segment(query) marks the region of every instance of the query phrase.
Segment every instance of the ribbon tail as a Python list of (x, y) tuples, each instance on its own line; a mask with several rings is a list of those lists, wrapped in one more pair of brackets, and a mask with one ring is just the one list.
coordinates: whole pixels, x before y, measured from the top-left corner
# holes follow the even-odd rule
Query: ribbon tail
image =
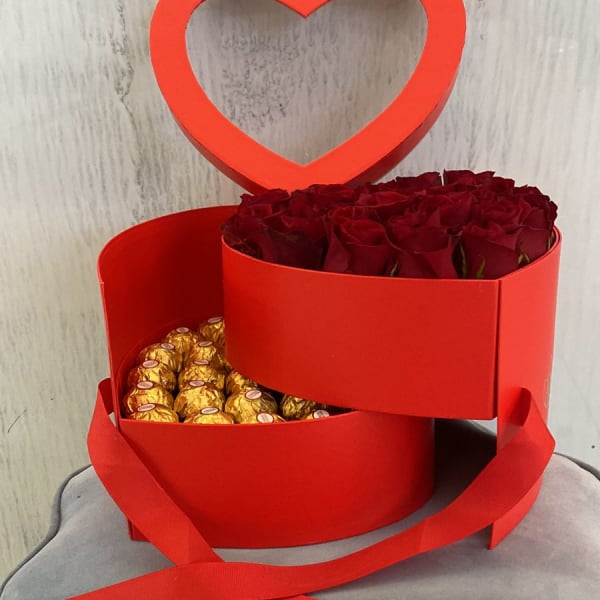
[(77, 600), (118, 600), (134, 597), (143, 597), (149, 600), (198, 600), (277, 600), (313, 591), (326, 589), (358, 579), (406, 559), (460, 540), (487, 527), (509, 511), (537, 484), (552, 454), (554, 441), (536, 404), (527, 390), (523, 390), (519, 402), (522, 407), (523, 420), (515, 434), (462, 493), (445, 508), (414, 526), (387, 539), (338, 559), (309, 565), (286, 567), (249, 563), (203, 562), (182, 565), (144, 576), (78, 597)]

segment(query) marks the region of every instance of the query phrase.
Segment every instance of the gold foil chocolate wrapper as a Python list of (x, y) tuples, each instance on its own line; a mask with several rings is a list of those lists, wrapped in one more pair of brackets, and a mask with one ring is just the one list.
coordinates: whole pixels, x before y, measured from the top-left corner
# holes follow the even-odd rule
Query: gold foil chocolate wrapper
[(284, 418), (296, 420), (305, 419), (314, 411), (320, 409), (325, 409), (324, 405), (298, 397), (286, 394), (281, 401), (280, 406), (280, 411)]
[(175, 400), (174, 409), (180, 416), (185, 419), (200, 412), (204, 407), (215, 407), (222, 411), (225, 401), (224, 393), (212, 384), (201, 380), (192, 380), (180, 391)]
[(224, 347), (220, 347), (221, 351), (221, 358), (222, 366), (224, 370), (226, 373), (230, 373), (233, 369), (232, 365), (229, 362), (226, 356)]
[(199, 326), (199, 334), (204, 338), (212, 341), (217, 345), (224, 346), (225, 342), (225, 322), (223, 317), (217, 316), (208, 319)]
[(150, 404), (145, 404), (138, 407), (137, 411), (129, 415), (128, 418), (139, 421), (158, 422), (168, 423), (166, 422), (178, 423), (179, 419), (177, 413), (168, 407), (158, 404), (148, 403)]
[(209, 382), (216, 386), (219, 390), (224, 390), (225, 384), (225, 372), (216, 368), (206, 359), (202, 359), (190, 362), (186, 365), (179, 375), (178, 379), (179, 387), (184, 388), (188, 382), (192, 380), (201, 380)]
[(312, 412), (312, 413), (307, 416), (304, 420), (308, 420), (325, 418), (331, 416), (330, 412), (328, 410), (324, 409), (318, 409), (313, 411)]
[(140, 364), (147, 360), (156, 360), (161, 363), (166, 365), (173, 372), (178, 373), (181, 369), (183, 365), (183, 358), (181, 354), (174, 345), (168, 342), (162, 342), (148, 346), (142, 350), (138, 356), (138, 363)]
[(207, 424), (235, 424), (233, 417), (229, 414), (220, 410), (215, 407), (205, 407), (198, 413), (186, 419), (184, 423)]
[(170, 392), (174, 392), (177, 382), (175, 374), (166, 365), (155, 360), (146, 360), (131, 370), (128, 375), (127, 384), (129, 388), (133, 388), (138, 383), (142, 381), (151, 381), (161, 386)]
[(207, 360), (216, 368), (222, 368), (222, 361), (220, 348), (211, 341), (209, 340), (199, 340), (191, 349), (188, 355), (187, 362), (188, 364), (194, 361), (201, 360)]
[(246, 377), (236, 370), (234, 369), (229, 372), (226, 378), (225, 389), (228, 396), (253, 389), (257, 389), (260, 387), (258, 383)]
[(147, 404), (156, 404), (165, 406), (173, 410), (174, 402), (173, 396), (163, 387), (151, 381), (140, 381), (134, 387), (127, 392), (122, 402), (122, 408), (126, 415), (136, 412), (140, 406)]
[(184, 363), (193, 346), (202, 339), (200, 335), (187, 327), (179, 327), (169, 332), (165, 337), (163, 341), (173, 344), (179, 353), (183, 356)]
[(273, 397), (268, 393), (258, 389), (252, 389), (247, 391), (231, 395), (227, 400), (225, 404), (225, 411), (231, 414), (237, 423), (254, 422), (258, 413), (277, 413), (278, 408), (277, 403)]

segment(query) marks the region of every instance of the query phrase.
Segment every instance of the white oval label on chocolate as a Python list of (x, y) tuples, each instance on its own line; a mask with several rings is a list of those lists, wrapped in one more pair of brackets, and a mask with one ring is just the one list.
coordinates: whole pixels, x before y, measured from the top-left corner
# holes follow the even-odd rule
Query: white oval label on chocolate
[(163, 343), (161, 343), (160, 346), (163, 349), (170, 350), (174, 350), (175, 348), (176, 347), (172, 344), (167, 342)]
[(206, 407), (202, 409), (201, 409), (200, 413), (204, 415), (209, 415), (214, 414), (219, 412), (219, 409), (215, 407)]
[(191, 330), (187, 327), (177, 327), (175, 331), (182, 334), (185, 333), (187, 333)]
[(208, 360), (204, 359), (199, 359), (201, 360), (194, 360), (192, 364), (200, 366), (205, 366), (210, 364)]
[(262, 397), (262, 391), (261, 391), (257, 389), (252, 389), (245, 393), (245, 396), (247, 399), (254, 400), (258, 399)]
[(257, 416), (257, 421), (260, 423), (273, 423), (275, 420), (272, 414), (268, 413), (259, 413)]
[(317, 419), (327, 417), (331, 416), (330, 415), (330, 413), (326, 410), (320, 409), (313, 412), (313, 418)]
[(150, 381), (142, 381), (137, 383), (136, 387), (139, 389), (144, 390), (150, 389), (154, 387), (154, 383)]
[(205, 381), (201, 380), (191, 380), (189, 383), (190, 386), (195, 387), (200, 387), (205, 386)]
[(147, 360), (142, 363), (142, 367), (147, 368), (154, 368), (158, 366), (159, 364), (160, 363), (156, 360)]
[(147, 403), (149, 404), (140, 405), (142, 406), (138, 407), (137, 412), (146, 412), (150, 411), (154, 409), (156, 405), (153, 403)]
[(219, 316), (215, 317), (211, 317), (206, 321), (210, 324), (215, 324), (220, 323), (223, 319), (223, 317)]
[(212, 341), (202, 341), (198, 343), (198, 346), (203, 347), (208, 347), (213, 345)]

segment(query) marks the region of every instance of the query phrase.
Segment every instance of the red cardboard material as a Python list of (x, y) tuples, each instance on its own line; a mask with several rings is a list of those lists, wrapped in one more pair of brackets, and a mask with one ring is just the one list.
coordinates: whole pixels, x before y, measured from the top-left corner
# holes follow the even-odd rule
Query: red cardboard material
[[(276, 388), (284, 380), (293, 394), (319, 401), (326, 396), (341, 406), (405, 415), (484, 419), (497, 418), (499, 450), (510, 439), (521, 417), (515, 407), (522, 389), (530, 389), (542, 415), (547, 418), (561, 237), (557, 229), (555, 244), (544, 256), (523, 268), (497, 280), (438, 280), (370, 277), (295, 269), (255, 259), (223, 245), (225, 312), (228, 323), (227, 350), (229, 359), (249, 376)], [(513, 529), (534, 502), (541, 480), (512, 511), (493, 526), (491, 542), (492, 547)], [(349, 374), (357, 372), (370, 383), (371, 394), (365, 395)], [(332, 377), (324, 378), (313, 364), (327, 364)], [(269, 360), (255, 360), (262, 353), (268, 353)]]
[[(204, 425), (145, 423), (119, 418), (119, 399), (125, 392), (126, 375), (141, 347), (160, 338), (176, 325), (194, 325), (206, 318), (223, 313), (222, 297), (220, 225), (231, 213), (234, 207), (214, 207), (162, 217), (127, 230), (109, 242), (100, 255), (98, 267), (105, 309), (115, 413), (121, 434), (163, 488), (212, 545), (230, 547), (265, 547), (309, 544), (354, 535), (388, 524), (411, 513), (430, 497), (433, 487), (433, 431), (431, 419), (360, 411), (319, 420), (260, 425)], [(318, 497), (326, 506), (336, 507), (319, 518), (304, 508), (307, 498)], [(134, 526), (130, 531), (135, 539), (143, 537)], [(319, 367), (318, 372), (327, 376), (327, 368)]]
[[(250, 191), (281, 187), (292, 190), (306, 187), (314, 183), (341, 183), (378, 180), (414, 148), (436, 120), (450, 95), (459, 65), (465, 38), (465, 14), (462, 0), (421, 0), (428, 19), (427, 37), (418, 65), (405, 87), (381, 114), (345, 142), (309, 164), (301, 165), (282, 157), (258, 143), (230, 122), (212, 103), (198, 82), (192, 70), (187, 53), (185, 32), (192, 13), (205, 0), (159, 0), (152, 19), (150, 34), (151, 57), (158, 84), (177, 122), (195, 147), (218, 168), (232, 179)], [(285, 5), (306, 17), (327, 2), (317, 0), (278, 0)]]
[[(320, 401), (326, 396), (339, 406), (397, 414), (459, 418), (490, 419), (498, 416), (498, 387), (528, 383), (539, 398), (547, 397), (552, 355), (555, 303), (560, 238), (546, 255), (521, 270), (497, 280), (451, 280), (372, 277), (296, 269), (262, 261), (236, 251), (223, 242), (225, 313), (228, 322), (227, 355), (246, 374), (276, 389), (285, 383), (292, 394)], [(370, 384), (369, 395), (356, 382), (353, 371)], [(326, 364), (331, 376), (325, 379), (314, 365)], [(247, 352), (251, 344), (256, 352)]]

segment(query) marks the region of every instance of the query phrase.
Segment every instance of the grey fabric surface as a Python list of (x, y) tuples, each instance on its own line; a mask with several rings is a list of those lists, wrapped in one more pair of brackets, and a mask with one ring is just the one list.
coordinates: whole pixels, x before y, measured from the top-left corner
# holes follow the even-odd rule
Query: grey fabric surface
[[(493, 551), (486, 550), (487, 530), (458, 543), (409, 560), (356, 582), (312, 595), (320, 599), (381, 600), (391, 599), (432, 600), (511, 599), (579, 600), (600, 598), (600, 482), (590, 473), (567, 458), (555, 455), (549, 464), (538, 501), (516, 530)], [(123, 517), (108, 496), (90, 467), (75, 476), (65, 484), (57, 508), (61, 527), (5, 583), (0, 592), (0, 600), (57, 600), (169, 566), (170, 562), (149, 544), (129, 541)], [(402, 522), (362, 536), (327, 544), (299, 548), (254, 550), (222, 550), (220, 555), (227, 560), (248, 560), (278, 564), (294, 564), (320, 561), (345, 554), (403, 529), (446, 504), (463, 489), (491, 455), (494, 440), (476, 428), (444, 421), (438, 427), (438, 483), (434, 498), (421, 510)]]

